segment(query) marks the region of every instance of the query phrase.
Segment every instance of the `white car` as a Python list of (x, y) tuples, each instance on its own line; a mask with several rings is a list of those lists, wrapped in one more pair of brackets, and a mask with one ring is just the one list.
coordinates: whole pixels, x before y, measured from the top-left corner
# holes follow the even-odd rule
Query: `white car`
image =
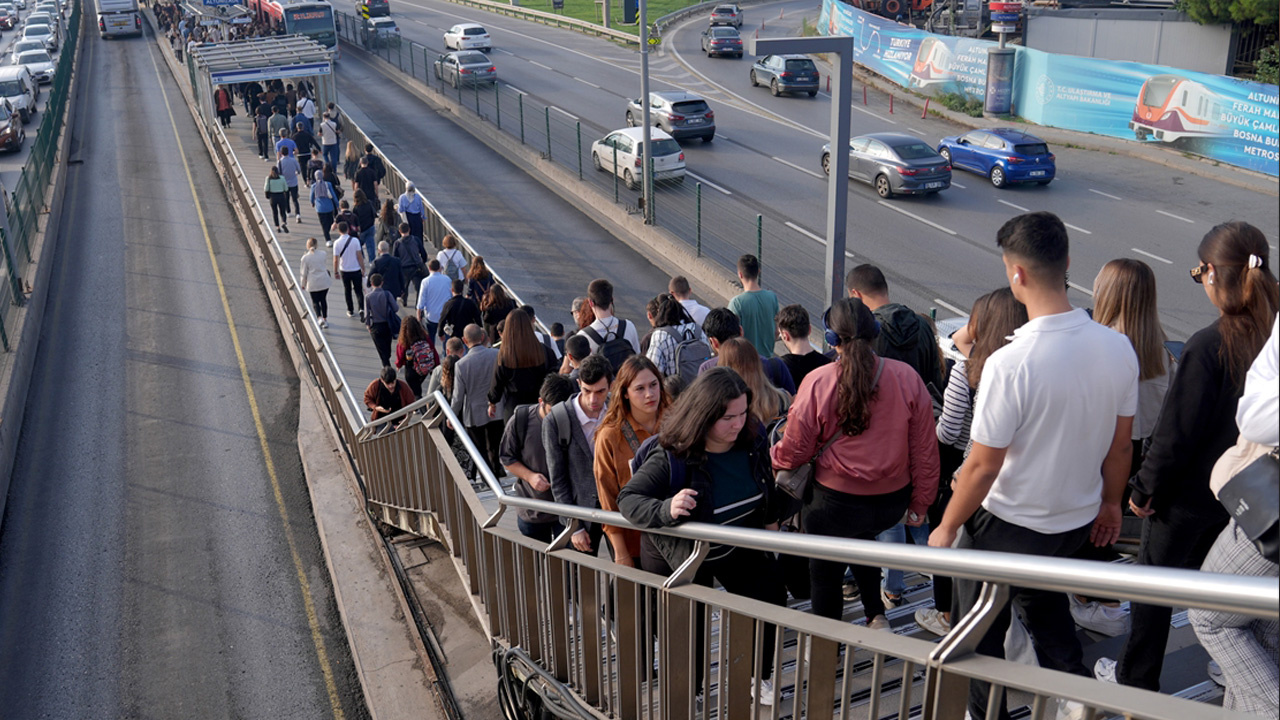
[(17, 59), (19, 55), (26, 51), (33, 50), (46, 50), (47, 48), (45, 41), (34, 39), (21, 39), (13, 44), (10, 56), (10, 65), (16, 65), (20, 64)]
[(479, 50), (485, 52), (491, 51), (492, 47), (490, 36), (486, 29), (481, 25), (473, 23), (463, 23), (452, 26), (443, 36), (443, 41), (446, 48), (457, 50)]
[(51, 83), (54, 77), (55, 69), (55, 62), (47, 51), (40, 49), (26, 51), (18, 55), (15, 64), (24, 66), (39, 83), (44, 84)]
[(43, 43), (45, 48), (50, 52), (56, 52), (58, 45), (58, 39), (56, 34), (50, 26), (46, 25), (31, 25), (24, 28), (21, 40), (37, 40)]
[[(643, 127), (627, 127), (610, 133), (603, 138), (594, 142), (591, 147), (592, 161), (595, 168), (600, 171), (611, 171), (624, 180), (628, 188), (634, 190), (639, 189), (643, 174), (642, 151)], [(684, 181), (686, 170), (684, 154), (676, 140), (658, 127), (651, 130), (651, 140), (653, 156), (653, 182), (670, 181), (680, 183)]]

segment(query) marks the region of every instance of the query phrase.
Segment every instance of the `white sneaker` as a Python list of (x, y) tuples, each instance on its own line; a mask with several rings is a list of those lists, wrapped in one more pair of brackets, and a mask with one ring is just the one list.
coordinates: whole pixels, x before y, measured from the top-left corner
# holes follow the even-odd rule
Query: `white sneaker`
[(1217, 685), (1221, 687), (1225, 687), (1225, 681), (1224, 674), (1221, 667), (1216, 661), (1210, 660), (1207, 666), (1207, 672), (1210, 679)]
[(1084, 705), (1078, 702), (1058, 698), (1057, 703), (1056, 720), (1084, 720), (1085, 715), (1084, 710)]
[(332, 247), (333, 243), (332, 244), (332, 240), (327, 240), (326, 243), (326, 247)]
[(1114, 659), (1103, 657), (1097, 660), (1094, 667), (1094, 677), (1100, 681), (1114, 684), (1118, 682), (1116, 674), (1117, 670), (1117, 661)]
[(1097, 602), (1082, 602), (1073, 594), (1069, 594), (1070, 609), (1073, 619), (1081, 628), (1111, 637), (1115, 637), (1129, 633), (1131, 625), (1130, 616), (1127, 604), (1113, 606)]
[(882, 586), (880, 589), (880, 596), (884, 606), (888, 609), (892, 609), (903, 605), (905, 598), (901, 594), (896, 596), (890, 595)]
[(775, 696), (774, 684), (772, 679), (767, 679), (757, 682), (753, 680), (753, 684), (760, 706), (771, 706), (774, 704)]
[(947, 635), (952, 629), (951, 624), (942, 613), (935, 608), (928, 608), (919, 610), (914, 613), (914, 618), (918, 626), (927, 631), (936, 635), (943, 636)]
[(884, 615), (878, 615), (867, 622), (868, 629), (883, 631), (892, 631), (892, 628), (886, 616)]
[(295, 217), (296, 217), (296, 221), (300, 223), (301, 221), (301, 216), (300, 214), (296, 214)]

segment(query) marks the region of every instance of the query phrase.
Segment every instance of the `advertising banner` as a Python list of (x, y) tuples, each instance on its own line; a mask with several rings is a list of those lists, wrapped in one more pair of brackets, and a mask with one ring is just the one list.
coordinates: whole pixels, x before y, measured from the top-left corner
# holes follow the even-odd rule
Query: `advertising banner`
[[(1280, 87), (1250, 81), (1154, 65), (1053, 54), (1017, 46), (1011, 98), (1013, 113), (1037, 124), (1167, 146), (1274, 176), (1280, 173)], [(988, 49), (997, 46), (993, 42), (931, 34), (852, 7), (836, 0), (824, 0), (818, 28), (826, 35), (851, 35), (855, 40), (855, 62), (900, 85), (930, 95), (953, 93), (986, 100)]]

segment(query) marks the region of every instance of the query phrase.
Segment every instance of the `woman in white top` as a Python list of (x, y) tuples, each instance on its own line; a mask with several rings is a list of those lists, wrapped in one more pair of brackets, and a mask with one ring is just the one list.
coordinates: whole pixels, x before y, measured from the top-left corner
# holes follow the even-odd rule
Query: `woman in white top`
[(442, 240), (443, 249), (437, 253), (436, 259), (440, 262), (443, 273), (451, 279), (465, 280), (465, 272), (468, 264), (464, 255), (457, 245), (457, 240), (449, 233)]
[(314, 237), (307, 239), (307, 251), (301, 258), (298, 275), (301, 289), (309, 293), (320, 327), (327, 328), (327, 297), (332, 281), (332, 277), (329, 271), (325, 250), (318, 250), (318, 240)]

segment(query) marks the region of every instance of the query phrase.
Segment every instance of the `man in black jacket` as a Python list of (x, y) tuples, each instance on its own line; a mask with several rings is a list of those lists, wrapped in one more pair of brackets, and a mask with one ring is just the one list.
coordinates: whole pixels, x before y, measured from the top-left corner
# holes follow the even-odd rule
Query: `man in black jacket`
[(944, 388), (937, 340), (927, 321), (905, 305), (890, 302), (887, 279), (879, 268), (869, 263), (853, 268), (846, 276), (846, 287), (849, 297), (859, 298), (874, 314), (882, 330), (872, 346), (877, 355), (906, 362), (914, 368), (936, 397), (940, 397)]
[(480, 325), (482, 321), (479, 309), (475, 302), (465, 296), (465, 282), (461, 280), (453, 280), (451, 287), (452, 296), (444, 305), (441, 311), (439, 327), (439, 335), (443, 343), (452, 338), (462, 338), (465, 327), (470, 324)]
[(382, 275), (384, 289), (397, 298), (403, 297), (404, 292), (404, 282), (402, 268), (400, 260), (390, 254), (391, 248), (385, 240), (378, 244), (378, 253), (372, 265), (372, 272)]

